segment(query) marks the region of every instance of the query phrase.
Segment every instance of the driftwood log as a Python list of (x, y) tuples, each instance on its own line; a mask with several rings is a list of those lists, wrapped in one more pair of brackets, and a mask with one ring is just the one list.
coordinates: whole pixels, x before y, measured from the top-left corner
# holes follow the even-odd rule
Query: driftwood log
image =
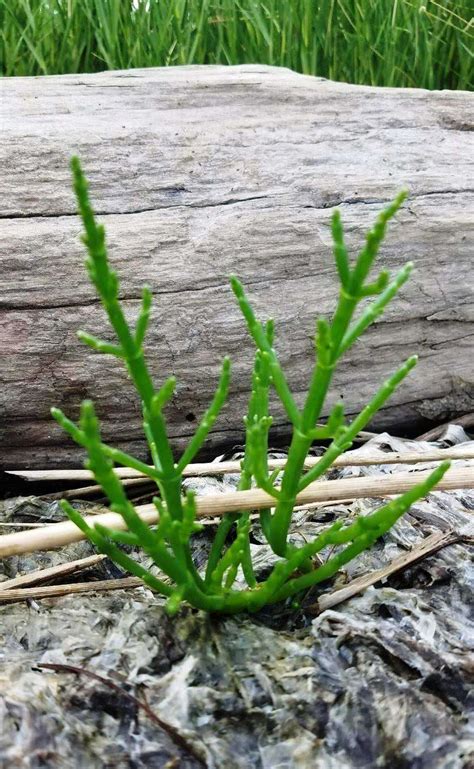
[[(180, 384), (168, 413), (171, 434), (178, 448), (208, 403), (217, 378), (220, 359), (228, 352), (234, 360), (233, 396), (210, 438), (209, 449), (240, 440), (253, 350), (227, 282), (232, 271), (243, 280), (261, 317), (276, 316), (277, 347), (292, 386), (302, 398), (314, 356), (312, 340), (315, 313), (330, 314), (336, 287), (329, 226), (332, 209), (339, 205), (346, 223), (349, 243), (356, 248), (374, 217), (402, 186), (409, 186), (411, 196), (392, 227), (383, 250), (382, 262), (394, 271), (410, 258), (417, 266), (416, 274), (390, 309), (348, 356), (331, 391), (332, 402), (342, 396), (349, 416), (367, 401), (381, 380), (411, 352), (420, 353), (420, 365), (375, 421), (373, 428), (397, 430), (474, 411), (474, 360), (472, 250), (474, 196), (472, 131), (474, 100), (470, 93), (372, 88), (336, 83), (263, 66), (154, 69), (42, 78), (11, 78), (2, 80), (2, 154), (0, 283), (1, 417), (0, 462), (3, 467), (76, 466), (82, 454), (50, 419), (49, 408), (56, 404), (74, 417), (84, 396), (95, 399), (108, 441), (146, 457), (137, 401), (120, 364), (86, 349), (74, 336), (78, 327), (102, 335), (105, 319), (86, 277), (68, 165), (71, 154), (80, 154), (90, 180), (95, 206), (107, 228), (111, 256), (122, 278), (122, 294), (131, 317), (136, 315), (141, 286), (147, 281), (156, 295), (148, 348), (157, 380), (175, 372)], [(285, 433), (285, 419), (276, 411), (276, 435)]]

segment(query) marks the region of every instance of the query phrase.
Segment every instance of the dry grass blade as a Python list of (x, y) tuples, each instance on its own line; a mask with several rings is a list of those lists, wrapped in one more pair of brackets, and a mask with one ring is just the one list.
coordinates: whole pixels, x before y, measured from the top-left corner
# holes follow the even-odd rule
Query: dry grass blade
[(403, 554), (384, 567), (355, 579), (344, 587), (321, 596), (308, 610), (312, 609), (319, 613), (341, 603), (380, 581), (447, 546), (468, 540), (474, 540), (474, 528), (471, 533), (465, 534), (451, 531), (432, 534), (409, 552)]
[[(376, 498), (395, 495), (408, 491), (428, 477), (428, 472), (406, 472), (384, 476), (352, 478), (330, 481), (318, 481), (310, 485), (296, 497), (296, 504), (301, 505), (308, 503), (371, 497)], [(0, 539), (0, 558), (17, 554), (52, 549), (84, 539), (83, 533), (69, 520), (36, 530), (4, 535)], [(209, 518), (216, 517), (228, 512), (237, 512), (241, 510), (256, 510), (274, 506), (274, 499), (265, 492), (258, 489), (205, 496), (196, 498), (197, 518)], [(436, 490), (451, 490), (465, 488), (474, 488), (474, 467), (463, 467), (448, 470)], [(92, 526), (98, 523), (109, 528), (124, 530), (126, 525), (120, 515), (110, 512), (84, 518)], [(136, 506), (139, 516), (149, 524), (154, 524), (157, 520), (157, 512), (154, 504)]]
[[(412, 464), (448, 460), (467, 460), (474, 459), (474, 447), (464, 448), (455, 447), (448, 449), (432, 449), (428, 451), (400, 453), (396, 452), (378, 453), (371, 455), (360, 455), (347, 452), (338, 457), (333, 463), (333, 467), (363, 466), (393, 464)], [(29, 481), (88, 480), (92, 478), (90, 471), (79, 469), (61, 470), (10, 470), (5, 472)], [(182, 475), (189, 477), (222, 475), (228, 473), (240, 473), (241, 468), (240, 461), (229, 460), (224, 462), (196, 463), (188, 465)], [(117, 467), (115, 473), (122, 479), (138, 479), (149, 482), (149, 478), (140, 475), (137, 471), (127, 468)], [(285, 460), (269, 460), (268, 465), (270, 470), (285, 467)], [(308, 469), (312, 467), (319, 461), (320, 457), (308, 457), (304, 467)]]
[(0, 593), (11, 589), (34, 585), (44, 582), (51, 579), (55, 579), (67, 575), (86, 569), (99, 563), (105, 559), (106, 555), (98, 554), (55, 566), (33, 571), (0, 583)]

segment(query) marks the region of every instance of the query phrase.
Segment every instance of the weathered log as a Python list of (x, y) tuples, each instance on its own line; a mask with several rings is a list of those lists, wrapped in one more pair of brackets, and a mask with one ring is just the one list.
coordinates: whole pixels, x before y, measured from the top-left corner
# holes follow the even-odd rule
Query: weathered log
[[(407, 355), (417, 350), (421, 359), (417, 369), (374, 422), (373, 428), (401, 429), (427, 419), (443, 419), (474, 410), (472, 241), (474, 201), (472, 132), (474, 100), (471, 94), (362, 87), (321, 80), (277, 68), (245, 66), (153, 69), (41, 78), (12, 78), (1, 81), (3, 107), (0, 266), (1, 423), (0, 458), (3, 467), (38, 467), (77, 464), (81, 454), (48, 416), (52, 404), (75, 416), (81, 399), (91, 396), (97, 403), (107, 439), (145, 458), (137, 400), (120, 365), (85, 348), (74, 336), (78, 327), (101, 335), (106, 321), (86, 277), (68, 165), (71, 154), (79, 153), (89, 178), (96, 208), (107, 229), (111, 256), (122, 278), (122, 295), (131, 317), (136, 314), (141, 286), (148, 281), (156, 297), (147, 346), (157, 380), (175, 372), (180, 384), (168, 412), (170, 432), (178, 449), (209, 401), (223, 354), (229, 353), (234, 361), (232, 398), (210, 438), (209, 449), (240, 439), (253, 349), (228, 286), (228, 273), (235, 272), (244, 282), (260, 315), (276, 317), (277, 347), (292, 386), (302, 398), (314, 356), (312, 340), (315, 313), (330, 314), (336, 285), (330, 242), (329, 219), (334, 206), (341, 207), (349, 243), (355, 248), (378, 211), (406, 184), (411, 196), (390, 231), (380, 260), (394, 271), (410, 258), (416, 264), (416, 274), (392, 306), (348, 355), (331, 392), (332, 402), (343, 395), (349, 416), (361, 407), (382, 380)], [(285, 434), (285, 417), (276, 409), (276, 433)]]

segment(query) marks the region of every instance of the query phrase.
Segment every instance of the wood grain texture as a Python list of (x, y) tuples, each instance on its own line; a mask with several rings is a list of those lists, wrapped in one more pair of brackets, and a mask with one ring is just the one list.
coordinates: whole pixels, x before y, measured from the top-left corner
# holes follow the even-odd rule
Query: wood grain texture
[[(80, 154), (90, 180), (94, 204), (107, 229), (110, 254), (122, 280), (122, 296), (131, 318), (136, 315), (141, 286), (147, 281), (156, 297), (147, 347), (158, 382), (174, 371), (180, 383), (168, 413), (170, 432), (178, 449), (209, 401), (217, 379), (220, 359), (228, 352), (234, 361), (232, 396), (207, 446), (213, 450), (240, 440), (253, 350), (227, 282), (232, 271), (242, 279), (260, 316), (276, 318), (277, 348), (291, 384), (302, 399), (313, 358), (312, 336), (315, 313), (330, 315), (336, 284), (330, 245), (330, 214), (335, 205), (341, 207), (349, 243), (356, 249), (373, 218), (403, 185), (410, 188), (410, 198), (392, 226), (379, 261), (394, 271), (410, 258), (416, 265), (415, 275), (392, 306), (348, 355), (331, 389), (331, 403), (343, 395), (348, 415), (354, 414), (372, 394), (381, 380), (412, 352), (420, 353), (419, 366), (371, 426), (395, 431), (425, 419), (444, 419), (474, 410), (474, 357), (472, 247), (474, 202), (473, 149), (474, 100), (471, 93), (373, 88), (330, 82), (275, 68), (248, 65), (237, 67), (189, 67), (36, 78), (3, 78), (2, 88), (0, 280), (1, 418), (0, 463), (5, 467), (77, 466), (82, 454), (49, 418), (49, 406), (58, 405), (74, 417), (82, 398), (95, 399), (107, 439), (146, 458), (136, 398), (119, 363), (86, 349), (74, 336), (78, 327), (102, 335), (106, 326), (103, 313), (86, 278), (68, 165), (71, 154)], [(276, 407), (276, 435), (285, 435), (285, 419)]]

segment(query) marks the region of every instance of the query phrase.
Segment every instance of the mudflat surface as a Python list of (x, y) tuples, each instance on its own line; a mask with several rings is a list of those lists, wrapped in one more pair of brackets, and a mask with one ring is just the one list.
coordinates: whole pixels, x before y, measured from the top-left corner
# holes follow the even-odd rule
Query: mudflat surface
[[(144, 588), (0, 605), (0, 766), (61, 769), (139, 769), (183, 767), (191, 769), (391, 769), (472, 769), (474, 759), (473, 716), (474, 617), (472, 609), (473, 547), (466, 542), (454, 544), (371, 587), (366, 592), (320, 613), (315, 606), (318, 596), (386, 564), (420, 543), (425, 536), (440, 531), (472, 532), (474, 501), (473, 491), (435, 492), (415, 505), (377, 545), (348, 566), (347, 571), (309, 595), (298, 612), (283, 604), (251, 617), (209, 617), (185, 608), (174, 618), (167, 617), (160, 599)], [(296, 513), (291, 534), (297, 543), (312, 537), (337, 517), (347, 519), (380, 506), (380, 500), (370, 499)], [(18, 556), (3, 561), (3, 577), (92, 554), (89, 543), (78, 543), (56, 552)], [(10, 522), (55, 520), (58, 510), (56, 501), (25, 498), (5, 501), (2, 506), (2, 519)], [(423, 451), (427, 444), (403, 441), (384, 434), (359, 451)], [(235, 486), (235, 475), (218, 479), (188, 480), (201, 494)], [(251, 542), (257, 571), (267, 568), (270, 555), (255, 525)], [(396, 465), (373, 467), (349, 467), (332, 472), (338, 477), (396, 472)], [(79, 580), (117, 576), (118, 570), (106, 560)], [(202, 563), (213, 531), (210, 526), (196, 540), (195, 562)], [(460, 429), (435, 445), (441, 447), (469, 440)], [(55, 670), (37, 667), (44, 663), (60, 666)]]

